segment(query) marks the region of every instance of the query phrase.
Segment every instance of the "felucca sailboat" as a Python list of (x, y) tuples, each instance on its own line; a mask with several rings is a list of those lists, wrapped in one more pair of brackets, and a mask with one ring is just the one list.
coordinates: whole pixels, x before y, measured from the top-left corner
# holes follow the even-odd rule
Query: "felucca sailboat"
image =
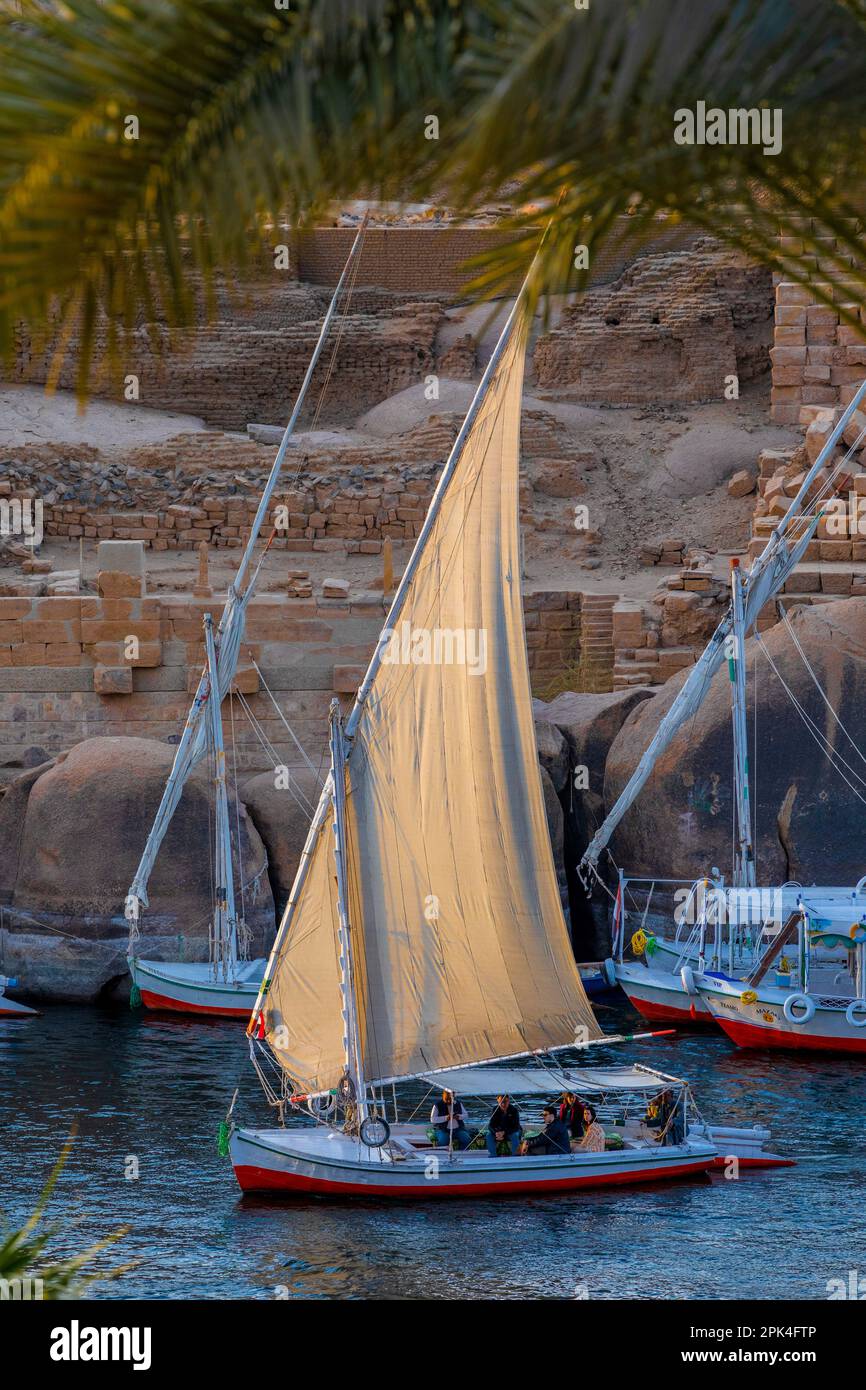
[(725, 886), (717, 867), (691, 885), (674, 939), (644, 930), (654, 889), (671, 890), (674, 881), (639, 879), (619, 870), (613, 933), (613, 958), (603, 965), (607, 979), (618, 981), (641, 1014), (652, 1021), (716, 1023), (740, 1046), (866, 1053), (866, 875), (855, 885), (758, 885), (753, 826), (753, 799), (747, 750), (746, 639), (764, 605), (778, 593), (804, 555), (839, 478), (866, 437), (866, 428), (860, 429), (841, 461), (833, 462), (834, 449), (852, 425), (866, 393), (864, 381), (840, 417), (764, 549), (745, 574), (735, 558), (731, 568), (731, 598), (727, 612), (658, 726), (655, 735), (586, 851), (578, 870), (587, 886), (599, 875), (598, 862), (616, 829), (675, 736), (698, 709), (714, 676), (727, 661), (731, 695), (735, 827), (732, 882)]
[[(602, 1038), (572, 955), (555, 876), (537, 763), (521, 596), (518, 509), (519, 428), (526, 327), (522, 296), (512, 310), (447, 461), (354, 706), (345, 721), (335, 700), (330, 715), (331, 766), (248, 1028), (251, 1059), (281, 1125), (274, 1128), (235, 1127), (230, 1110), (228, 1144), (236, 1177), (243, 1191), (425, 1197), (571, 1189), (589, 1185), (671, 1178), (707, 1170), (717, 1159), (717, 1144), (696, 1117), (686, 1084), (639, 1067), (575, 1071), (554, 1062), (557, 1052)], [(622, 1124), (616, 1149), (490, 1158), (485, 1150), (431, 1150), (424, 1123), (401, 1114), (396, 1088), (414, 1095), (442, 1087), (482, 1099), (503, 1092), (538, 1099), (569, 1089), (592, 1095)], [(671, 1118), (661, 1143), (641, 1123), (649, 1097), (663, 1095)], [(762, 1132), (749, 1131), (743, 1152), (760, 1153)], [(468, 650), (485, 653), (484, 662), (465, 660)]]
[[(258, 992), (267, 961), (246, 959), (245, 932), (235, 909), (234, 872), (220, 709), (235, 677), (248, 606), (254, 595), (267, 548), (255, 564), (254, 552), (278, 484), (289, 443), (296, 426), (350, 270), (354, 265), (353, 284), (366, 229), (366, 217), (361, 223), (324, 318), (317, 341), (273, 463), (217, 630), (213, 631), (210, 614), (204, 617), (207, 657), (154, 822), (126, 900), (125, 915), (129, 925), (128, 961), (134, 987), (146, 1007), (177, 1012), (246, 1018)], [(205, 756), (212, 760), (215, 797), (214, 909), (208, 962), (163, 961), (138, 956), (141, 911), (148, 906), (147, 886), (159, 849), (191, 772)]]

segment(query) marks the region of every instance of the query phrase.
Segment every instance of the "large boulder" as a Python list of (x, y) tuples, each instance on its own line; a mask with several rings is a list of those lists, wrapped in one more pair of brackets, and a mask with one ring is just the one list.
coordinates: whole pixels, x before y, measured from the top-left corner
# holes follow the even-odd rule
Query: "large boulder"
[[(842, 731), (843, 725), (860, 749), (866, 744), (866, 599), (856, 598), (793, 611), (792, 622), (806, 657), (829, 701), (829, 709), (783, 623), (771, 628), (762, 639), (784, 682), (839, 758), (844, 757), (850, 767), (841, 777), (803, 722), (788, 694), (752, 638), (747, 644), (749, 714), (748, 731), (753, 801), (756, 807), (758, 882), (771, 885), (791, 879), (805, 883), (855, 883), (866, 870), (866, 812), (863, 762)], [(716, 866), (728, 877), (731, 871), (733, 803), (730, 686), (726, 667), (712, 679), (700, 707), (674, 738), (615, 834), (612, 848), (618, 864), (638, 875), (693, 878)], [(670, 680), (651, 701), (638, 705), (623, 726), (608, 754), (604, 789), (605, 805), (612, 806), (689, 673), (684, 672)], [(756, 656), (758, 663), (757, 698), (754, 702)]]
[[(554, 723), (536, 714), (534, 722), (537, 753), (541, 766), (547, 774), (557, 794), (564, 790), (568, 781), (570, 766), (569, 746), (562, 732)], [(535, 709), (546, 708), (541, 701), (534, 701)]]
[(564, 812), (553, 782), (544, 767), (540, 768), (545, 810), (559, 889), (564, 911), (568, 912), (569, 900), (565, 859)]
[[(652, 687), (632, 687), (624, 690), (605, 693), (565, 692), (546, 703), (536, 699), (533, 703), (536, 726), (551, 725), (559, 731), (568, 753), (568, 775), (557, 790), (566, 797), (574, 819), (574, 849), (579, 850), (578, 859), (603, 815), (603, 793), (605, 765), (609, 748), (635, 707), (654, 696)], [(571, 789), (565, 786), (570, 777)]]
[(273, 770), (256, 775), (244, 783), (241, 792), (246, 808), (267, 851), (269, 873), (278, 919), (281, 915), (290, 892), (315, 808), (319, 800), (322, 785), (318, 776), (302, 765), (277, 775)]
[[(84, 740), (43, 768), (13, 781), (0, 807), (0, 845), (13, 843), (3, 806), (23, 818), (13, 862), (10, 854), (6, 869), (7, 971), (19, 974), (29, 990), (40, 996), (90, 1000), (125, 971), (127, 925), (123, 915), (124, 901), (162, 795), (175, 750), (166, 744), (141, 738), (107, 737)], [(213, 791), (207, 768), (200, 765), (189, 779), (161, 847), (148, 885), (150, 904), (142, 916), (139, 952), (147, 957), (206, 959), (213, 897), (212, 877)], [(264, 846), (241, 804), (239, 867), (245, 884), (246, 921), (252, 932), (251, 951), (261, 955), (273, 937), (274, 918)], [(229, 795), (232, 829), (237, 824), (234, 799)]]
[(565, 884), (573, 947), (580, 960), (594, 959), (607, 951), (607, 915), (604, 901), (598, 894), (592, 904), (587, 898), (576, 872), (578, 863), (589, 840), (603, 816), (603, 790), (605, 762), (610, 745), (635, 706), (653, 696), (652, 688), (634, 687), (627, 690), (607, 693), (565, 692), (549, 702), (533, 701), (533, 707), (540, 762), (553, 782), (562, 811), (561, 829), (549, 809), (548, 821), (552, 836), (561, 834), (561, 861), (559, 840), (553, 841), (560, 885)]

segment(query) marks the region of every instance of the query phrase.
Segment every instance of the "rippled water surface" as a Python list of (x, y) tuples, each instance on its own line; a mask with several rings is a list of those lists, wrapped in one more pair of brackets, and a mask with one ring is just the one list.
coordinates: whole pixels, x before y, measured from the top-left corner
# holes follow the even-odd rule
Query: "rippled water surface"
[[(314, 1200), (281, 1204), (239, 1196), (229, 1162), (216, 1154), (216, 1129), (238, 1084), (240, 1118), (266, 1124), (266, 1110), (248, 1064), (242, 1024), (169, 1021), (142, 1011), (57, 1007), (26, 1023), (0, 1021), (0, 1208), (10, 1221), (27, 1215), (73, 1121), (79, 1126), (74, 1152), (58, 1184), (51, 1213), (66, 1220), (60, 1242), (77, 1249), (123, 1224), (131, 1229), (117, 1248), (119, 1260), (139, 1262), (128, 1274), (94, 1289), (95, 1298), (202, 1298), (358, 1298), (571, 1298), (582, 1285), (588, 1297), (827, 1298), (826, 1281), (866, 1269), (866, 1179), (864, 1173), (865, 1062), (740, 1053), (722, 1036), (699, 1034), (593, 1051), (597, 1063), (638, 1060), (690, 1079), (706, 1117), (731, 1123), (765, 1123), (799, 1166), (730, 1180), (700, 1178), (680, 1183), (543, 1198), (400, 1205), (373, 1202), (333, 1205)], [(635, 1023), (630, 1011), (606, 1009), (599, 1014), (608, 1031)], [(139, 1179), (125, 1178), (130, 1156), (138, 1159)]]

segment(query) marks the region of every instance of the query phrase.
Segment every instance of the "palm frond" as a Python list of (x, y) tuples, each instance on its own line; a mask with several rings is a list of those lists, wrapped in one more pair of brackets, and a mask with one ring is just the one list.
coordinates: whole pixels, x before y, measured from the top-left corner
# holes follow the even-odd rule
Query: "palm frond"
[(114, 1278), (134, 1267), (133, 1263), (94, 1270), (88, 1274), (82, 1272), (92, 1265), (99, 1255), (118, 1241), (127, 1233), (128, 1227), (121, 1228), (77, 1254), (53, 1259), (49, 1258), (50, 1247), (64, 1231), (61, 1223), (44, 1224), (45, 1215), (55, 1186), (72, 1151), (75, 1135), (74, 1126), (30, 1216), (23, 1226), (12, 1230), (0, 1238), (0, 1279), (7, 1282), (28, 1278), (40, 1280), (42, 1288), (41, 1296), (48, 1300), (81, 1295), (88, 1286), (97, 1281)]
[[(652, 233), (661, 217), (704, 228), (795, 280), (808, 281), (819, 249), (827, 283), (817, 296), (836, 300), (847, 283), (862, 294), (858, 214), (866, 170), (864, 0), (646, 0), (594, 0), (585, 11), (558, 0), (298, 0), (284, 11), (250, 0), (127, 0), (123, 6), (76, 0), (50, 11), (26, 0), (20, 20), (0, 19), (0, 350), (10, 359), (19, 322), (62, 343), (77, 337), (79, 392), (87, 390), (97, 323), (109, 319), (112, 354), (134, 326), (162, 319), (182, 325), (213, 302), (214, 275), (242, 264), (289, 223), (312, 219), (329, 199), (352, 196), (435, 197), (465, 211), (504, 196), (520, 209), (510, 221), (518, 236), (504, 241), (479, 268), (476, 292), (494, 296), (514, 284), (549, 217), (550, 229), (537, 267), (536, 294), (580, 290), (588, 277), (574, 266), (574, 244), (587, 244), (591, 259), (626, 226), (636, 242)], [(701, 101), (711, 108), (782, 110), (783, 148), (769, 156), (757, 145), (679, 145), (674, 139), (675, 112)], [(776, 232), (785, 218), (803, 224), (802, 246), (782, 251)], [(431, 114), (439, 120), (439, 139), (425, 139), (424, 121)]]

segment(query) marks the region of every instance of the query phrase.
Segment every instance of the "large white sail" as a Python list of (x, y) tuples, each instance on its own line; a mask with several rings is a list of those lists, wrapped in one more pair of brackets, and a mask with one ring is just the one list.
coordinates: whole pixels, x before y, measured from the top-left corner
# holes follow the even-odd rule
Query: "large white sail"
[[(518, 510), (519, 429), (525, 335), (515, 315), (470, 413), (471, 426), (455, 445), (419, 543), (346, 731), (351, 743), (346, 765), (348, 902), (358, 1020), (366, 1078), (378, 1081), (600, 1037), (574, 962), (559, 897), (544, 809), (535, 743), (521, 598)], [(336, 888), (326, 789), (258, 1004), (269, 1044), (300, 1091), (331, 1089), (346, 1069), (337, 1040), (342, 1026)]]

